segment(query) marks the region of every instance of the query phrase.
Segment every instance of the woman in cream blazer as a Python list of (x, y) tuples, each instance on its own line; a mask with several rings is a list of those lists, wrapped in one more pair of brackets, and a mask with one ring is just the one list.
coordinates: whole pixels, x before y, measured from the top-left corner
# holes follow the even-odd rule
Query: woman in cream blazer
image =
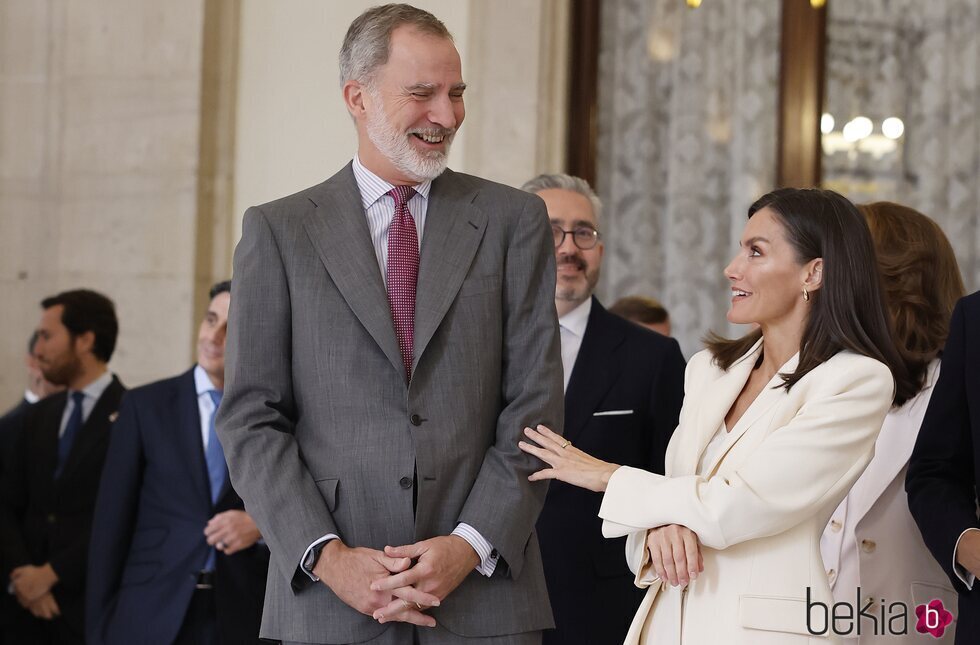
[[(888, 413), (876, 442), (874, 458), (834, 512), (821, 537), (821, 554), (835, 601), (854, 601), (859, 586), (862, 605), (901, 602), (912, 608), (939, 598), (947, 608), (956, 607), (957, 595), (944, 571), (928, 550), (911, 515), (904, 486), (908, 463), (941, 366), (937, 357), (945, 343), (953, 308), (965, 291), (955, 255), (944, 233), (932, 219), (910, 208), (886, 201), (859, 206), (869, 225), (899, 346), (905, 350), (911, 374), (921, 388), (911, 400)], [(863, 633), (854, 645), (912, 645), (923, 641), (953, 643), (956, 623), (949, 625), (939, 642), (916, 632), (914, 618), (906, 635)]]
[(549, 464), (531, 478), (554, 478), (605, 493), (600, 512), (606, 537), (628, 535), (626, 559), (646, 593), (625, 643), (685, 645), (784, 645), (838, 642), (828, 630), (827, 617), (820, 608), (834, 603), (819, 553), (819, 537), (832, 512), (872, 457), (875, 438), (893, 400), (905, 401), (913, 388), (894, 345), (866, 224), (850, 202), (832, 191), (780, 189), (753, 203), (738, 254), (726, 270), (733, 292), (730, 322), (759, 324), (760, 330), (739, 340), (709, 339), (709, 350), (697, 354), (688, 365), (680, 421), (667, 450), (665, 476), (604, 462), (583, 453), (546, 428), (526, 429), (521, 448)]

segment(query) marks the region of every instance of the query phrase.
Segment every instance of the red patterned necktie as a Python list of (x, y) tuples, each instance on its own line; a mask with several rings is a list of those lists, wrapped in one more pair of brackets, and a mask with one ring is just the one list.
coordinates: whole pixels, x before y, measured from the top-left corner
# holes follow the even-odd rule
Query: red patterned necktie
[(413, 357), (414, 318), (417, 280), (419, 264), (419, 246), (415, 222), (408, 208), (408, 202), (416, 192), (411, 186), (397, 186), (388, 192), (395, 200), (395, 213), (388, 231), (386, 277), (388, 296), (397, 339), (406, 375), (406, 380), (410, 382)]

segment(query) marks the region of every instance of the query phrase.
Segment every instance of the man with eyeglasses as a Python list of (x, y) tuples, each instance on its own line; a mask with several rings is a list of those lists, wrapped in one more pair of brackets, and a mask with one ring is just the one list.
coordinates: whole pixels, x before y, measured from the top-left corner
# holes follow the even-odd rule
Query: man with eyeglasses
[[(544, 199), (553, 230), (557, 268), (555, 302), (559, 319), (565, 393), (565, 439), (598, 458), (663, 473), (665, 448), (678, 421), (682, 401), (685, 362), (677, 342), (607, 312), (593, 294), (599, 277), (604, 248), (599, 229), (601, 202), (585, 180), (562, 173), (536, 176), (521, 188)], [(625, 538), (607, 540), (602, 537), (598, 513), (602, 495), (553, 480), (537, 526), (556, 629), (544, 631), (544, 645), (562, 645), (622, 642), (644, 592), (636, 587), (624, 557)]]

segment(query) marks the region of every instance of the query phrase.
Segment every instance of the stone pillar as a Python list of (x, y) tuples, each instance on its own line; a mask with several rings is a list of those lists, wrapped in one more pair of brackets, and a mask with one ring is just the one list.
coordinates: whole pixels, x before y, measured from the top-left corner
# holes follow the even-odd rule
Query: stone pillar
[(115, 300), (122, 330), (111, 367), (131, 386), (186, 369), (193, 335), (200, 142), (204, 0), (173, 0), (153, 3), (124, 0), (1, 0), (0, 11), (0, 271), (4, 315), (0, 321), (0, 405), (14, 402), (24, 384), (19, 365), (24, 345), (39, 316), (38, 300), (62, 289), (87, 287), (102, 291)]

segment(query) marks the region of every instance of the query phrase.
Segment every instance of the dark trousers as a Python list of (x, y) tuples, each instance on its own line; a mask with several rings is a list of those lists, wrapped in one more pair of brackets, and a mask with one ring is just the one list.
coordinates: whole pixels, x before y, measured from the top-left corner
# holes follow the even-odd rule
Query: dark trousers
[(84, 645), (84, 635), (76, 630), (61, 617), (50, 620), (36, 618), (18, 605), (16, 609), (10, 617), (9, 623), (4, 625), (5, 631), (0, 641), (10, 644), (51, 645)]
[(193, 595), (182, 625), (173, 645), (217, 645), (218, 641), (215, 601), (213, 589), (196, 589)]

